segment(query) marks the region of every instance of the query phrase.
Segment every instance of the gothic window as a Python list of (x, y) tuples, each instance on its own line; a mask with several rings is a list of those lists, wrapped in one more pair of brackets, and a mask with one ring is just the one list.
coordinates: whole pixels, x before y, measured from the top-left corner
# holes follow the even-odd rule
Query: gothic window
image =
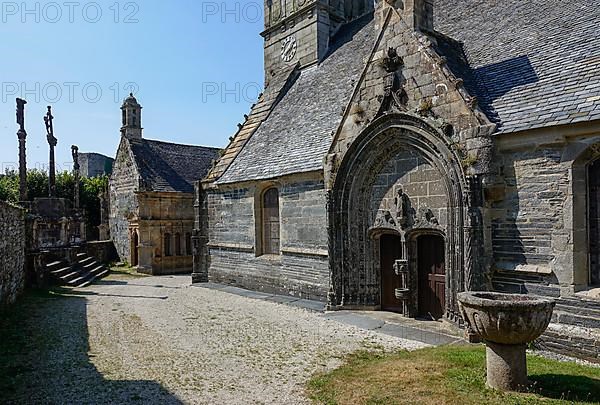
[(122, 110), (122, 122), (123, 126), (126, 126), (127, 125), (126, 118), (126, 111), (124, 110)]
[(186, 255), (190, 256), (191, 254), (192, 256), (192, 244), (191, 235), (190, 233), (186, 233), (185, 239), (186, 247)]
[(181, 246), (181, 235), (178, 233), (176, 233), (175, 236), (175, 255), (180, 256), (182, 255)]
[(263, 194), (262, 205), (262, 254), (280, 254), (280, 228), (279, 205), (279, 194), (277, 188), (270, 188)]
[(172, 256), (171, 241), (171, 236), (169, 233), (165, 233), (167, 234), (164, 234), (164, 255), (167, 256)]

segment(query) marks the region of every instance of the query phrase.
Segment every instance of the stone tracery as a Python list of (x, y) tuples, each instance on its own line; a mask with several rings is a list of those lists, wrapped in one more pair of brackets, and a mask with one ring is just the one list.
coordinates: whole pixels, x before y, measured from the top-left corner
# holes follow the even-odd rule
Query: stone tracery
[[(457, 318), (456, 293), (466, 289), (464, 275), (473, 270), (464, 268), (464, 264), (475, 265), (475, 261), (465, 259), (468, 222), (469, 185), (458, 158), (448, 144), (444, 134), (430, 126), (423, 120), (407, 114), (387, 114), (365, 129), (351, 146), (334, 177), (334, 186), (330, 193), (329, 215), (330, 225), (330, 250), (332, 287), (329, 296), (329, 307), (334, 308), (363, 307), (375, 307), (379, 306), (381, 281), (377, 270), (376, 247), (374, 241), (378, 235), (386, 233), (401, 235), (405, 250), (410, 255), (410, 241), (423, 232), (443, 235), (447, 245), (454, 249), (446, 249), (447, 283), (446, 306), (448, 318)], [(377, 176), (383, 169), (386, 163), (401, 151), (412, 151), (440, 174), (447, 200), (446, 218), (441, 222), (430, 208), (423, 206), (417, 211), (412, 207), (410, 196), (400, 184), (394, 185), (392, 206), (378, 212), (374, 217), (365, 201), (370, 201), (370, 192)], [(405, 255), (397, 265), (414, 266)]]

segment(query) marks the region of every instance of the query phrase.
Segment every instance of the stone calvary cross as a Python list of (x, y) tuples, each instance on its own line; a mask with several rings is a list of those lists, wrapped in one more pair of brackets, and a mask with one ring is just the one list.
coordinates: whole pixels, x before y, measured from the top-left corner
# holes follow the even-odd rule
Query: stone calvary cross
[(49, 197), (51, 198), (56, 197), (56, 181), (55, 160), (55, 156), (54, 149), (57, 144), (57, 139), (58, 138), (54, 137), (53, 122), (54, 117), (52, 115), (51, 106), (47, 106), (48, 111), (44, 119), (45, 124), (47, 132), (47, 140), (49, 144), (50, 149), (49, 164)]
[(17, 97), (16, 102), (17, 106), (16, 117), (17, 123), (19, 127), (17, 134), (19, 142), (19, 197), (22, 202), (27, 200), (27, 179), (26, 156), (26, 140), (27, 134), (25, 128), (25, 106), (28, 102)]

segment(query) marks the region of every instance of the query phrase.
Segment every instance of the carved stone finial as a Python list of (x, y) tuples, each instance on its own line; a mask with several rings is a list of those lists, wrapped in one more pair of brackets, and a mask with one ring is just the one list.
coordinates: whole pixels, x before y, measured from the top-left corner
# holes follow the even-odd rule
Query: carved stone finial
[(79, 170), (78, 152), (79, 149), (78, 148), (76, 145), (72, 145), (71, 148), (73, 161), (74, 167), (75, 170)]
[(16, 99), (17, 107), (17, 114), (16, 112), (17, 119), (17, 123), (20, 127), (21, 130), (24, 130), (25, 124), (25, 119), (24, 110), (25, 106), (27, 103), (27, 101), (19, 98)]
[(389, 73), (395, 72), (403, 65), (403, 61), (401, 57), (397, 53), (396, 48), (390, 47), (387, 52), (387, 56), (382, 60), (382, 65), (385, 70)]

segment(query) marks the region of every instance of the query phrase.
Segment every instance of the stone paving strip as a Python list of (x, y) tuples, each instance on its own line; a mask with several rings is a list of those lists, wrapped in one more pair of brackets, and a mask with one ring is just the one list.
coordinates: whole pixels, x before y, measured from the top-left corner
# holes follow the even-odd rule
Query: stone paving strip
[(304, 385), (313, 373), (331, 369), (340, 365), (345, 355), (358, 350), (380, 350), (415, 349), (425, 347), (426, 343), (401, 338), (356, 326), (354, 317), (350, 322), (312, 310), (260, 299), (255, 299), (210, 288), (198, 288), (190, 285), (190, 276), (174, 276), (139, 278), (112, 277), (88, 288), (73, 291), (73, 298), (49, 301), (48, 306), (42, 309), (36, 322), (54, 337), (47, 355), (37, 361), (40, 365), (30, 374), (26, 392), (21, 393), (20, 400), (28, 403), (87, 404), (111, 403), (200, 404), (296, 404), (309, 403), (304, 394)]

